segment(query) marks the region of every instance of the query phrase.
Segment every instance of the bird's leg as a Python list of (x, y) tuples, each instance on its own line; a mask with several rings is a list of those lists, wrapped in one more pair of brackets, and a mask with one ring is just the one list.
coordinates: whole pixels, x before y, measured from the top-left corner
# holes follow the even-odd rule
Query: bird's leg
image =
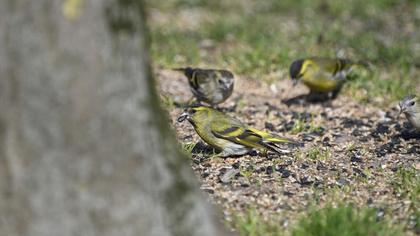
[(269, 157), (268, 152), (268, 151), (264, 149), (264, 150), (261, 151), (261, 156), (268, 158)]
[(187, 105), (188, 107), (197, 106), (201, 106), (202, 104), (201, 100), (197, 99), (196, 100), (194, 96), (193, 96), (188, 100)]
[(338, 95), (341, 89), (341, 87), (340, 87), (336, 89), (330, 93), (330, 99), (336, 99), (336, 98)]

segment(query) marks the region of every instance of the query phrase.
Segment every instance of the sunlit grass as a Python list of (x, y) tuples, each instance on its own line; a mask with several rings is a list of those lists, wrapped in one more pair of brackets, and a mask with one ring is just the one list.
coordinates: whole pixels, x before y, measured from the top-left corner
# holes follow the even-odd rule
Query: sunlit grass
[(330, 206), (320, 209), (313, 209), (305, 216), (301, 218), (292, 232), (292, 236), (333, 236), (337, 235), (346, 236), (363, 236), (367, 235), (374, 236), (395, 236), (404, 235), (401, 228), (393, 225), (385, 219), (378, 219), (376, 210), (371, 208), (358, 209), (351, 205), (344, 205), (342, 204), (337, 207)]
[(231, 226), (242, 236), (279, 236), (284, 235), (285, 231), (281, 224), (273, 219), (269, 220), (265, 220), (258, 212), (257, 210), (253, 209), (249, 209), (243, 214), (234, 215), (233, 220), (230, 226)]

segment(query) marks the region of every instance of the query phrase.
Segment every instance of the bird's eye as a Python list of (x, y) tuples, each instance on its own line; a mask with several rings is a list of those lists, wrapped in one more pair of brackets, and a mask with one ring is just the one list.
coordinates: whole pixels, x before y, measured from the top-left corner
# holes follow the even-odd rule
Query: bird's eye
[(409, 106), (414, 106), (415, 105), (415, 101), (411, 101), (409, 104)]
[(224, 84), (224, 81), (220, 79), (218, 81), (219, 84)]

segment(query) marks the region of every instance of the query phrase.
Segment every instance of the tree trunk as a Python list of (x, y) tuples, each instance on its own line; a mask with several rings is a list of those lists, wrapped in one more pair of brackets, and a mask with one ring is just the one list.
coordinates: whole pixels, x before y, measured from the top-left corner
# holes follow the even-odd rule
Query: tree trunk
[(168, 120), (159, 106), (149, 66), (144, 21), (143, 6), (139, 0), (115, 0), (99, 1), (77, 0), (50, 1), (46, 0), (1, 0), (0, 6), (0, 151), (0, 235), (38, 235), (43, 236), (54, 235), (157, 235), (224, 235), (198, 188), (196, 181), (187, 160), (179, 152), (168, 124)]

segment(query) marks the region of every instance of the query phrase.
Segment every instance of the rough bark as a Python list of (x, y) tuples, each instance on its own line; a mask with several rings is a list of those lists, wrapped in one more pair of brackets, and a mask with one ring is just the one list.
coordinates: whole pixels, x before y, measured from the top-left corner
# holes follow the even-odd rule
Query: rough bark
[(176, 146), (165, 115), (159, 107), (149, 66), (142, 5), (140, 1), (132, 0), (93, 1), (79, 0), (50, 1), (45, 0), (1, 0), (0, 5), (0, 219), (0, 235), (62, 235), (224, 235), (200, 191), (185, 157), (181, 156)]

